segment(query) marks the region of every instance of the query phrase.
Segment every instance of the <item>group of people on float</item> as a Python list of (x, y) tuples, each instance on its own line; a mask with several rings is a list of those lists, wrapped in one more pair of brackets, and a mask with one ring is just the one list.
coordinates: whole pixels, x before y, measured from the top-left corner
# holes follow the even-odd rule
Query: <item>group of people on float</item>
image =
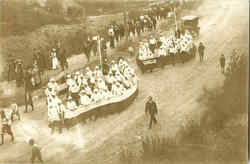
[(110, 98), (122, 96), (131, 88), (135, 86), (137, 82), (137, 78), (134, 71), (128, 64), (124, 59), (120, 58), (118, 62), (112, 61), (108, 70), (107, 73), (103, 73), (102, 69), (97, 65), (93, 71), (87, 66), (84, 73), (79, 71), (72, 74), (67, 74), (66, 78), (66, 82), (67, 89), (66, 94), (67, 100), (65, 106), (62, 102), (58, 95), (59, 90), (59, 86), (53, 77), (49, 82), (47, 87), (45, 93), (47, 97), (48, 113), (50, 119), (55, 120), (59, 120), (60, 114), (68, 110), (73, 111), (77, 110), (79, 106), (86, 106), (100, 102), (104, 100), (109, 100)]
[(165, 36), (161, 34), (160, 37), (154, 37), (152, 34), (148, 40), (144, 40), (143, 42), (140, 42), (139, 49), (139, 59), (141, 60), (145, 60), (162, 56), (175, 55), (176, 55), (179, 53), (188, 53), (189, 51), (193, 46), (193, 38), (191, 34), (187, 31), (183, 34), (180, 34), (180, 37), (176, 37), (176, 35), (172, 34), (169, 35), (171, 36)]

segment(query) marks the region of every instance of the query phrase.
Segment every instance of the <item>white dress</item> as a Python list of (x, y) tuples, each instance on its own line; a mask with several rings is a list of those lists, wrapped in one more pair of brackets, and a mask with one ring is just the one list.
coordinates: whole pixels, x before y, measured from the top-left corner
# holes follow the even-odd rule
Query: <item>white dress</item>
[(52, 69), (57, 69), (58, 65), (59, 61), (58, 63), (58, 59), (56, 53), (57, 52), (51, 52), (52, 62)]
[(85, 94), (85, 93), (81, 93), (80, 96), (80, 103), (85, 106), (89, 105), (91, 103), (91, 99), (89, 98), (90, 97)]

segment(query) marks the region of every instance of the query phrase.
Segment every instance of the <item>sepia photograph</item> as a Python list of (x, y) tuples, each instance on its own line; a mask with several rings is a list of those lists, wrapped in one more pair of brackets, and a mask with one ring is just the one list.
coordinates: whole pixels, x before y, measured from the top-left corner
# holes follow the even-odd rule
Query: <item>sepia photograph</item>
[(249, 0), (244, 0), (0, 0), (0, 164), (29, 164), (33, 163), (56, 164), (248, 164), (248, 133), (249, 33)]

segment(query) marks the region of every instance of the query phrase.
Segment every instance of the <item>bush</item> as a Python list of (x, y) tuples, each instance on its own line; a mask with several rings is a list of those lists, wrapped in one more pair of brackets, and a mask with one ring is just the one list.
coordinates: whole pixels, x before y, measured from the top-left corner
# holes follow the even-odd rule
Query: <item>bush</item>
[(204, 90), (204, 94), (202, 95), (201, 99), (203, 103), (208, 109), (204, 115), (203, 121), (203, 125), (211, 128), (215, 128), (219, 129), (224, 127), (226, 123), (240, 115), (247, 113), (247, 109), (248, 101), (247, 97), (248, 79), (248, 60), (246, 55), (232, 55), (228, 64), (227, 69), (225, 73), (225, 79), (224, 84), (222, 88), (218, 88), (211, 90)]

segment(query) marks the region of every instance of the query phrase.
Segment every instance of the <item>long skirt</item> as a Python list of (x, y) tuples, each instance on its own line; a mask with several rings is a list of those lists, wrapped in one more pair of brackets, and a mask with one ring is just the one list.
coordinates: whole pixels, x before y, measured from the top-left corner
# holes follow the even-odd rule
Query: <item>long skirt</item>
[(52, 60), (52, 69), (57, 69), (58, 65), (59, 61), (58, 63), (58, 58), (57, 57), (53, 57)]

